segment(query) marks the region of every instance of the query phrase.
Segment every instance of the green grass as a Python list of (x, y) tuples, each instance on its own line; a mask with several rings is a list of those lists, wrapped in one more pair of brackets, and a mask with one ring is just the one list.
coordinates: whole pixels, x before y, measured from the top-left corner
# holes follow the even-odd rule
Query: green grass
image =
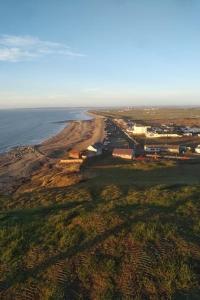
[[(183, 173), (179, 172), (174, 162), (161, 162), (146, 164), (112, 159), (108, 157), (101, 161), (97, 160), (90, 163), (84, 172), (91, 172), (91, 179), (74, 186), (63, 188), (42, 189), (31, 193), (26, 193), (12, 197), (0, 197), (0, 280), (1, 298), (6, 299), (60, 299), (200, 299), (200, 184), (195, 184), (195, 177), (198, 173), (198, 166), (184, 164), (180, 166)], [(185, 178), (182, 183), (182, 173)]]
[(94, 185), (115, 184), (131, 185), (140, 186), (149, 186), (163, 184), (200, 184), (199, 171), (200, 167), (200, 163), (195, 162), (195, 164), (191, 162), (183, 162), (175, 163), (177, 162), (163, 160), (163, 161), (144, 162), (140, 161), (127, 161), (119, 159), (107, 158), (107, 157), (100, 162), (91, 165), (89, 171), (93, 176), (89, 183)]

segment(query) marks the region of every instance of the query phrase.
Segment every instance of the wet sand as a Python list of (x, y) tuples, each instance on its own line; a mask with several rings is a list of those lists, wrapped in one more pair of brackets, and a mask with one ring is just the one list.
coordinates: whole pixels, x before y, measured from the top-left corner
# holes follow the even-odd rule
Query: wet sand
[(41, 178), (44, 172), (44, 177), (49, 170), (56, 170), (56, 166), (58, 162), (67, 152), (71, 148), (75, 148), (79, 150), (84, 150), (91, 144), (104, 140), (104, 119), (96, 116), (94, 119), (81, 121), (73, 121), (67, 124), (67, 126), (58, 134), (40, 144), (35, 146), (19, 147), (7, 153), (0, 155), (0, 194), (10, 194), (18, 190), (19, 187), (31, 180), (32, 176), (39, 173)]

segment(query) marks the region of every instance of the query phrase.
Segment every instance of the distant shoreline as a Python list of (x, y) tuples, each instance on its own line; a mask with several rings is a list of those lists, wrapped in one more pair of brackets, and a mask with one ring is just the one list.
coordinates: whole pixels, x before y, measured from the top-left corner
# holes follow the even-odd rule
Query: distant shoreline
[[(0, 150), (0, 156), (4, 155), (5, 154), (16, 150), (17, 149), (23, 148), (26, 147), (37, 147), (41, 145), (43, 143), (50, 139), (51, 139), (61, 133), (67, 127), (71, 124), (70, 123), (78, 121), (82, 121), (81, 117), (80, 119), (74, 119), (55, 121), (51, 122), (51, 124), (63, 125), (62, 127), (58, 128), (59, 129), (55, 132), (46, 137), (42, 138), (36, 143), (28, 143), (20, 144), (8, 147), (6, 150)], [(94, 118), (87, 110), (84, 114), (89, 116), (93, 118)], [(84, 120), (88, 120), (90, 119), (86, 119)]]
[(89, 145), (99, 141), (103, 141), (105, 134), (105, 127), (104, 118), (96, 116), (87, 120), (76, 120), (67, 122), (67, 125), (60, 131), (56, 134), (46, 139), (39, 144), (15, 147), (14, 149), (0, 155), (0, 194), (11, 194), (17, 191), (19, 187), (32, 180), (33, 175), (38, 173), (41, 181), (42, 186), (47, 185), (43, 181), (47, 177), (51, 176), (52, 171), (56, 172), (58, 162), (67, 152), (70, 148), (74, 148), (80, 151), (85, 150)]

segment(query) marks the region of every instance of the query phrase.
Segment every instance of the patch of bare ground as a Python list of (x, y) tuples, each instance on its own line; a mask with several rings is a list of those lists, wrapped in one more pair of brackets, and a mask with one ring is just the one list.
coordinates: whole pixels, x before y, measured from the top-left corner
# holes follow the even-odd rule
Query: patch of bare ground
[(57, 162), (57, 164), (50, 165), (52, 164), (46, 164), (37, 172), (31, 176), (30, 180), (27, 182), (21, 185), (17, 191), (16, 195), (17, 194), (25, 192), (30, 192), (36, 190), (40, 188), (49, 187), (60, 187), (69, 186), (77, 183), (81, 181), (82, 177), (83, 177), (80, 171), (80, 164), (68, 164), (67, 166), (58, 164)]

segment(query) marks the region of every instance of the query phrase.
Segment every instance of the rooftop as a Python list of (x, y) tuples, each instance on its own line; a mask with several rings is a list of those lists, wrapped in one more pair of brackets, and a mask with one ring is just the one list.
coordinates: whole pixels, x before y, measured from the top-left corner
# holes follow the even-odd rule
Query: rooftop
[(113, 150), (113, 154), (120, 155), (133, 155), (134, 154), (134, 150), (132, 149), (122, 149), (116, 148)]

